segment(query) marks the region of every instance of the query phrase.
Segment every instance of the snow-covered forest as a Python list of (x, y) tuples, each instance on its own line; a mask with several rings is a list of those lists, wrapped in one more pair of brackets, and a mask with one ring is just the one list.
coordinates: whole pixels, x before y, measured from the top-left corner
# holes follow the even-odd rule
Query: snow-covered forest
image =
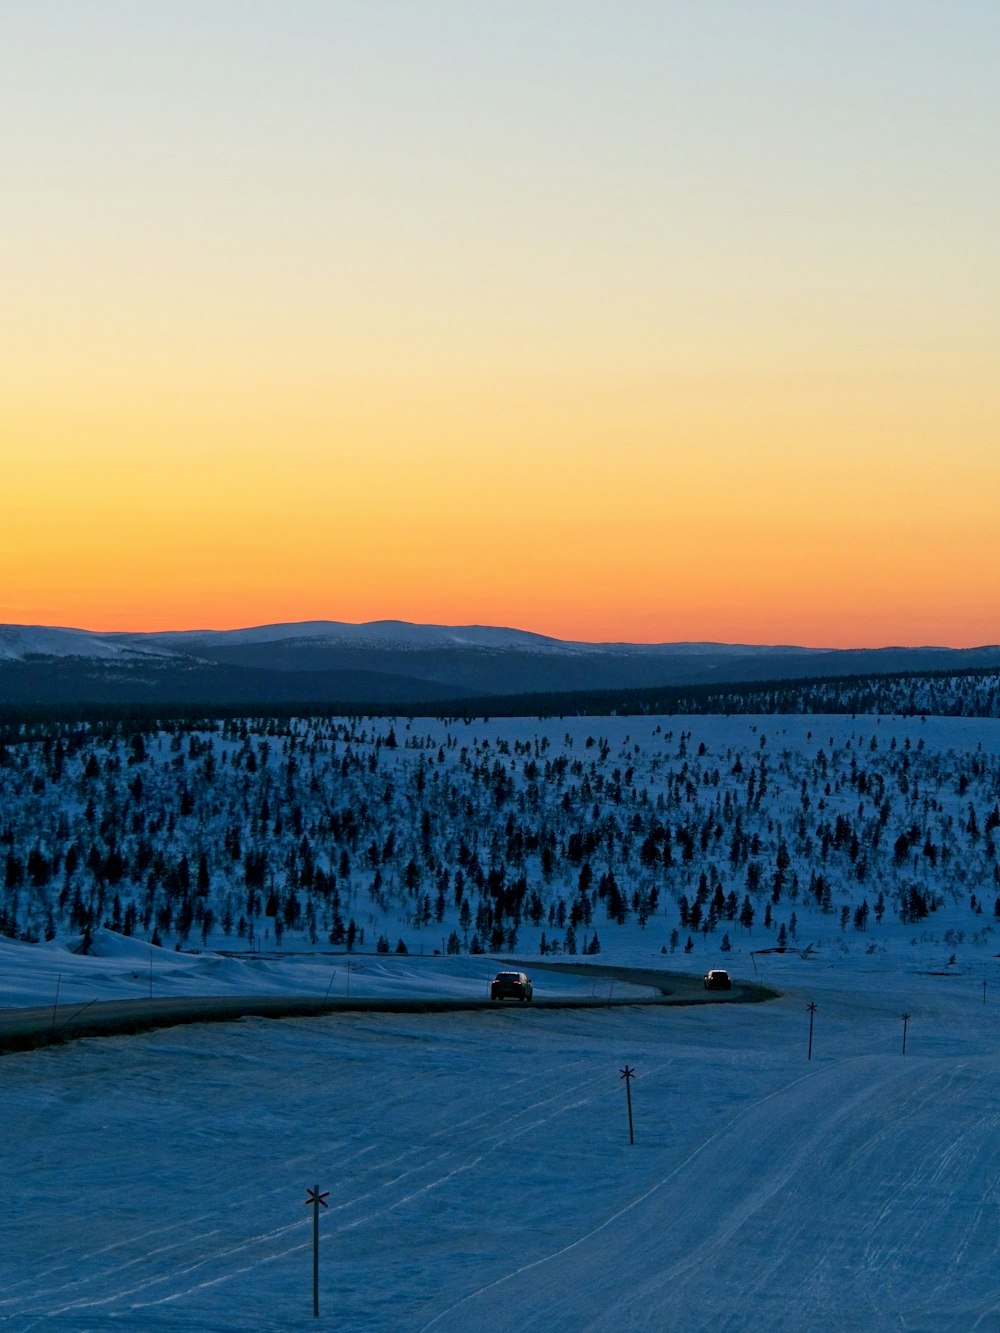
[(887, 936), (985, 942), (1000, 913), (1000, 730), (995, 720), (925, 717), (752, 717), (500, 719), (245, 718), (138, 729), (122, 723), (54, 723), (8, 730), (0, 752), (0, 931), (22, 941), (89, 936), (101, 926), (175, 949), (594, 954), (610, 941), (668, 954), (798, 946), (834, 939), (841, 949), (877, 951)]

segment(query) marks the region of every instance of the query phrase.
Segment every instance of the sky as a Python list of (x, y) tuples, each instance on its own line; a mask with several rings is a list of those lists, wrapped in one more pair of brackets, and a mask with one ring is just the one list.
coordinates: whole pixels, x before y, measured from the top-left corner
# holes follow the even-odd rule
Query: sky
[(110, 629), (218, 628), (317, 618), (501, 624), (582, 640), (712, 640), (830, 646), (1000, 642), (1000, 176), (995, 167), (1000, 114), (1000, 8), (987, 0), (806, 3), (483, 0), (10, 0), (0, 8), (0, 480), (0, 622)]

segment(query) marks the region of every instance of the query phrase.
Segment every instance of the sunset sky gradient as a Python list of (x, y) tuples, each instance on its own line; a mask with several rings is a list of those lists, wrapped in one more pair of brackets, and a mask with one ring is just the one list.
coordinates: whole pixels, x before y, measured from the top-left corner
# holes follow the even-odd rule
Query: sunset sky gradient
[(327, 618), (503, 624), (581, 640), (712, 640), (840, 646), (1000, 642), (1000, 8), (993, 0), (754, 3), (551, 0), (14, 0), (0, 9), (2, 237), (0, 621), (146, 630)]

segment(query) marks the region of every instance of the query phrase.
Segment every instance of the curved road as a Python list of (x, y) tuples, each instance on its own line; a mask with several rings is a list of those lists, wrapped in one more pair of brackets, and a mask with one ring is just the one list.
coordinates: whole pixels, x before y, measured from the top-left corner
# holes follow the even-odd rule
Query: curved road
[[(229, 1022), (252, 1016), (276, 1019), (350, 1012), (426, 1013), (489, 1010), (501, 1007), (485, 998), (406, 998), (372, 997), (317, 999), (299, 996), (254, 996), (203, 996), (87, 1002), (84, 1006), (77, 1004), (0, 1010), (0, 1053), (32, 1049), (83, 1037), (134, 1033), (162, 1027), (203, 1022)], [(599, 965), (567, 964), (533, 962), (531, 972), (560, 971), (648, 987), (660, 994), (639, 998), (589, 997), (535, 998), (529, 1007), (507, 1003), (502, 1007), (522, 1011), (548, 1009), (751, 1002), (775, 997), (775, 992), (747, 983), (736, 983), (730, 992), (706, 992), (701, 977), (663, 971)]]

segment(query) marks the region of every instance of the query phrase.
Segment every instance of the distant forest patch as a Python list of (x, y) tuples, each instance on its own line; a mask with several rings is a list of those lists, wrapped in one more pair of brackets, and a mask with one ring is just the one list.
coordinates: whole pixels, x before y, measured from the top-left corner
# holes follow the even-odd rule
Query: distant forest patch
[(239, 717), (432, 717), (436, 718), (703, 715), (756, 715), (837, 714), (1000, 718), (1000, 669), (970, 669), (961, 671), (900, 673), (859, 676), (837, 676), (757, 682), (662, 686), (654, 688), (475, 696), (465, 699), (407, 704), (358, 701), (245, 703), (212, 706), (187, 702), (72, 704), (0, 704), (0, 737), (13, 738), (23, 726), (55, 720), (151, 722), (170, 719), (193, 724), (200, 720)]

